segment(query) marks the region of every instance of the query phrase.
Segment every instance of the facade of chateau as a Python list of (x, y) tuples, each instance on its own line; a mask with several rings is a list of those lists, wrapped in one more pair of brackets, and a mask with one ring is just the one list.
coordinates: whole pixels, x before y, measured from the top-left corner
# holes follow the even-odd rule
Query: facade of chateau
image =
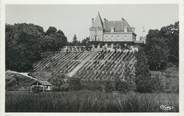
[(115, 43), (134, 43), (136, 40), (136, 34), (134, 33), (135, 29), (135, 28), (130, 26), (127, 21), (123, 18), (121, 20), (115, 21), (110, 21), (104, 18), (104, 20), (103, 21), (99, 13), (98, 14), (96, 17), (97, 18), (92, 18), (92, 26), (89, 28), (90, 32), (90, 41), (96, 43), (114, 44)]

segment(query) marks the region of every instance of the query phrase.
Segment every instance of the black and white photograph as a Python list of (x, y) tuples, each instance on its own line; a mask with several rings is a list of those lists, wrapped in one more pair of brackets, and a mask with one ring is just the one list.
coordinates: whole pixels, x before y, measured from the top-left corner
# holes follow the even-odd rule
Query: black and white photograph
[(145, 113), (166, 112), (179, 113), (179, 27), (180, 23), (179, 18), (179, 4), (149, 4), (7, 4), (5, 7), (5, 98), (5, 113), (17, 112), (32, 113), (37, 112), (42, 113), (46, 112), (59, 113), (81, 112), (92, 113), (108, 113), (112, 112), (117, 113), (130, 113), (141, 112)]

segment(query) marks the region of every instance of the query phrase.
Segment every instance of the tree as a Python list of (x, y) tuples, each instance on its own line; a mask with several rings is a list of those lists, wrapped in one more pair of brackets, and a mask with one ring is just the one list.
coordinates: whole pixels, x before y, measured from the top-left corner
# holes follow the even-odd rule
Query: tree
[(149, 40), (147, 40), (147, 42), (145, 46), (145, 50), (148, 60), (149, 68), (152, 70), (161, 70), (166, 68), (168, 59), (169, 51), (168, 52), (168, 47), (165, 40), (167, 40), (163, 37), (152, 37), (154, 38), (149, 38)]
[(176, 24), (172, 24), (168, 26), (163, 27), (160, 29), (160, 33), (166, 38), (167, 38), (167, 41), (166, 41), (169, 48), (169, 54), (168, 58), (169, 62), (171, 62), (177, 65), (178, 65), (179, 61), (179, 22), (174, 23)]
[(51, 28), (50, 26), (46, 32), (46, 36), (47, 35), (53, 34), (57, 32), (57, 29), (55, 27), (51, 26)]
[(45, 50), (48, 51), (56, 51), (60, 49), (67, 44), (67, 39), (63, 32), (60, 30), (56, 31), (58, 30), (54, 27), (49, 27), (49, 28), (46, 32), (45, 36), (41, 42), (43, 43), (41, 43), (42, 47), (42, 50), (45, 51)]
[(148, 58), (148, 62), (151, 70), (161, 70), (165, 69), (168, 63), (170, 63), (174, 64), (178, 66), (179, 60), (179, 22), (174, 23), (176, 24), (171, 24), (167, 26), (163, 26), (160, 30), (149, 30), (149, 32), (147, 35), (146, 43), (145, 47), (145, 51)]
[(140, 47), (139, 52), (136, 53), (137, 62), (135, 66), (136, 70), (135, 73), (136, 77), (135, 80), (136, 86), (136, 90), (139, 92), (152, 92), (152, 88), (151, 77), (149, 70), (149, 67), (147, 59), (145, 54), (142, 48), (141, 49)]
[(90, 41), (89, 37), (86, 37), (86, 38), (82, 40), (81, 45), (83, 45), (89, 47), (90, 43), (89, 39)]
[(72, 44), (74, 45), (78, 45), (79, 42), (78, 42), (76, 34), (75, 33), (73, 39)]
[(67, 77), (63, 74), (59, 75), (54, 75), (54, 77), (49, 80), (52, 84), (53, 86), (53, 90), (58, 91), (67, 91), (69, 88), (69, 84), (65, 82), (66, 78)]
[(6, 28), (6, 69), (18, 71), (22, 72), (27, 71), (31, 71), (33, 67), (32, 67), (34, 63), (41, 59), (41, 53), (49, 51), (54, 51), (58, 50), (67, 44), (67, 39), (63, 32), (60, 30), (56, 31), (58, 30), (54, 27), (50, 27), (47, 31), (48, 32), (44, 32), (43, 28), (37, 25), (31, 24), (22, 23), (20, 24), (8, 25), (7, 23)]
[(6, 69), (14, 70), (19, 71), (27, 71), (32, 69), (32, 65), (34, 61), (36, 61), (40, 59), (40, 47), (39, 43), (38, 38), (43, 36), (43, 32), (44, 34), (42, 27), (36, 26), (32, 24), (16, 24), (14, 25), (7, 25), (6, 28)]

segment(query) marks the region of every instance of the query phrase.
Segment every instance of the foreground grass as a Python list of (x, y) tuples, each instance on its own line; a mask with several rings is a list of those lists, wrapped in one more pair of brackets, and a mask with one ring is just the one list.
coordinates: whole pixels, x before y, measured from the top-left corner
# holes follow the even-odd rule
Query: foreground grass
[(147, 94), (133, 93), (133, 92), (125, 94), (112, 93), (94, 92), (90, 91), (86, 91), (81, 91), (59, 92), (53, 92), (41, 93), (37, 94), (26, 92), (6, 92), (6, 112), (161, 112), (160, 105), (167, 105), (175, 107), (169, 111), (174, 112), (178, 112), (179, 108), (178, 99), (178, 94), (160, 93), (145, 93)]

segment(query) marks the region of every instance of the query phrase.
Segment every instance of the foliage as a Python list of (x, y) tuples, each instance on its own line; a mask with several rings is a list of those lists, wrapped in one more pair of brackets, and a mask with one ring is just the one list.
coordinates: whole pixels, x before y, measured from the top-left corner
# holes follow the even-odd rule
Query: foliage
[(46, 35), (54, 34), (58, 31), (57, 30), (56, 28), (51, 26), (51, 28), (50, 26), (46, 32)]
[(42, 49), (44, 52), (47, 51), (56, 51), (60, 49), (67, 44), (67, 39), (62, 31), (60, 30), (56, 31), (58, 30), (54, 27), (49, 27), (49, 28), (46, 33), (44, 38), (42, 39), (41, 44)]
[(72, 41), (71, 44), (71, 45), (76, 46), (80, 45), (80, 41), (78, 41), (77, 36), (75, 33)]
[(157, 37), (159, 38), (154, 37), (152, 38), (150, 38), (149, 41), (147, 41), (145, 48), (146, 53), (147, 57), (150, 70), (161, 70), (166, 68), (168, 60), (169, 50), (168, 52), (168, 47), (165, 41), (165, 38), (161, 37), (163, 38)]
[(53, 85), (52, 89), (53, 87), (53, 91), (59, 91), (68, 90), (65, 80), (66, 78), (66, 76), (62, 74), (63, 75), (56, 75), (48, 81), (51, 81), (49, 82)]
[(152, 92), (152, 88), (151, 77), (149, 70), (147, 59), (145, 54), (143, 50), (142, 49), (141, 47), (138, 53), (137, 51), (136, 58), (137, 56), (137, 62), (135, 68), (136, 66), (136, 72), (135, 70), (136, 77), (135, 81), (136, 85), (136, 90), (139, 92)]
[(154, 77), (156, 78), (151, 78), (151, 81), (150, 79), (152, 86), (152, 92), (162, 92), (163, 90), (162, 82), (161, 81), (159, 77)]
[(143, 50), (141, 50), (137, 53), (136, 57), (137, 55), (136, 71), (136, 81), (135, 79), (136, 85), (136, 89), (137, 91), (142, 93), (151, 92), (162, 92), (163, 90), (162, 83), (160, 79), (160, 77), (151, 77), (151, 75), (149, 71), (148, 62), (145, 54)]
[(179, 76), (177, 67), (171, 66), (173, 67), (166, 68), (168, 69), (163, 72), (161, 77), (159, 78), (161, 82), (162, 90), (163, 92), (172, 93), (179, 93)]
[(70, 90), (80, 90), (82, 86), (81, 85), (80, 78), (77, 78), (73, 77), (68, 79), (69, 87)]
[(107, 93), (96, 91), (71, 91), (67, 92), (48, 92), (36, 94), (29, 92), (6, 92), (5, 108), (6, 112), (168, 112), (161, 109), (160, 110), (160, 105), (163, 104), (169, 106), (173, 106), (174, 108), (169, 112), (178, 112), (179, 110), (179, 98), (178, 94), (153, 93), (145, 94), (135, 93), (133, 92), (125, 94), (118, 93), (115, 95), (112, 93)]
[(146, 55), (148, 59), (149, 67), (152, 70), (163, 70), (168, 66), (166, 65), (170, 62), (177, 65), (178, 67), (179, 59), (179, 22), (175, 22), (177, 23), (166, 26), (163, 27), (159, 30), (149, 30), (148, 34), (147, 35), (146, 44), (144, 48)]
[(89, 47), (90, 45), (90, 39), (91, 38), (87, 37), (81, 41), (81, 45)]
[(129, 91), (129, 87), (128, 82), (119, 80), (117, 80), (115, 84), (115, 89), (116, 91), (120, 91), (125, 93)]
[(162, 27), (160, 30), (161, 35), (165, 37), (167, 39), (166, 41), (167, 46), (168, 44), (169, 50), (169, 54), (168, 58), (169, 62), (173, 63), (177, 65), (178, 65), (179, 59), (179, 22), (175, 22), (174, 24), (171, 24), (167, 26)]
[(105, 87), (105, 91), (108, 92), (116, 91), (115, 84), (115, 82), (107, 81), (107, 83), (106, 81), (104, 85)]
[(22, 72), (26, 72), (32, 70), (32, 67), (33, 63), (41, 59), (41, 53), (48, 51), (54, 51), (59, 49), (63, 47), (67, 42), (67, 40), (65, 36), (61, 30), (57, 31), (56, 28), (52, 27), (50, 27), (45, 33), (42, 27), (37, 25), (22, 23), (23, 24), (6, 25), (6, 69), (14, 70), (17, 71)]

